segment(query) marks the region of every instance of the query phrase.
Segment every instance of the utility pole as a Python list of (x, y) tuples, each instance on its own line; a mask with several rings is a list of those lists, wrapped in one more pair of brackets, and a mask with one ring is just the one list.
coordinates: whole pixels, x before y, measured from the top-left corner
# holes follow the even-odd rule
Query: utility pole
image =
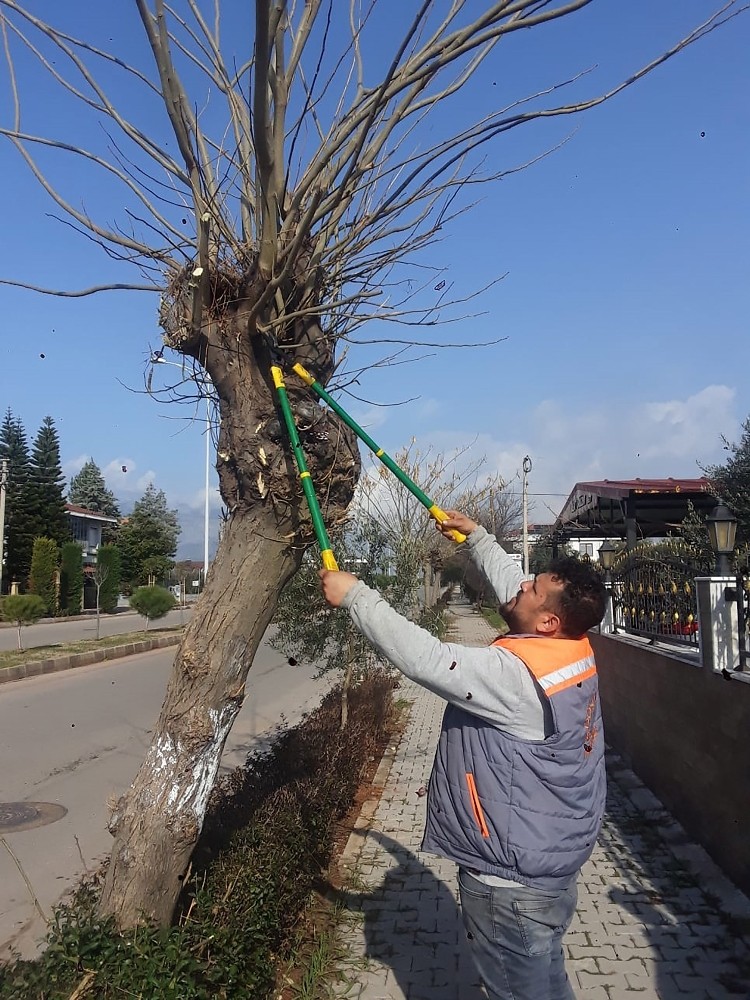
[(5, 526), (6, 494), (7, 488), (9, 463), (7, 458), (3, 458), (0, 462), (0, 586), (4, 575), (5, 555)]
[(523, 484), (522, 493), (523, 515), (523, 569), (525, 577), (529, 575), (529, 555), (528, 532), (528, 474), (532, 468), (532, 462), (528, 455), (523, 458)]
[(210, 476), (210, 459), (212, 435), (211, 434), (211, 421), (210, 398), (207, 394), (206, 399), (206, 432), (205, 469), (205, 492), (204, 515), (204, 547), (203, 586), (205, 588), (209, 564), (209, 498)]

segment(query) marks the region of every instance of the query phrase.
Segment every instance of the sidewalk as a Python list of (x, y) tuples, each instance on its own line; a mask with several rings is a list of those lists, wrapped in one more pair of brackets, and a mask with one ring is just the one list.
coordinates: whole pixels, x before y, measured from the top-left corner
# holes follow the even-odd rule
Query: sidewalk
[[(598, 844), (580, 877), (578, 913), (565, 939), (568, 969), (579, 1000), (748, 1000), (750, 996), (750, 938), (750, 904), (715, 868), (701, 849), (688, 843), (685, 834), (615, 754), (608, 753), (609, 788), (607, 813)], [(425, 811), (424, 789), (428, 780), (445, 702), (408, 681), (403, 683), (402, 694), (413, 702), (409, 726), (392, 761), (385, 760), (374, 783), (383, 786), (382, 796), (369, 812), (365, 809), (343, 855), (342, 866), (351, 873), (346, 902), (351, 915), (344, 941), (345, 958), (335, 996), (359, 1000), (480, 1000), (484, 996), (466, 950), (458, 905), (455, 864), (419, 851)], [(470, 646), (488, 643), (496, 636), (490, 626), (465, 603), (450, 606), (457, 622), (451, 637)]]

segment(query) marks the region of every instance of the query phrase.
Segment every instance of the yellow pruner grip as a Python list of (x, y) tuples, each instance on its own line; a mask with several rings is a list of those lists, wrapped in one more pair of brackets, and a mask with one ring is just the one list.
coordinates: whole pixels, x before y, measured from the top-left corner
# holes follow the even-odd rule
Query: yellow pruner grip
[(324, 569), (329, 570), (338, 571), (339, 568), (331, 549), (321, 551), (321, 557)]
[[(435, 520), (442, 523), (448, 519), (448, 515), (440, 508), (436, 505), (429, 508), (429, 512)], [(468, 537), (456, 529), (452, 529), (449, 533), (453, 540), (459, 543), (465, 542)]]
[(316, 379), (299, 363), (294, 363), (292, 370), (310, 387)]

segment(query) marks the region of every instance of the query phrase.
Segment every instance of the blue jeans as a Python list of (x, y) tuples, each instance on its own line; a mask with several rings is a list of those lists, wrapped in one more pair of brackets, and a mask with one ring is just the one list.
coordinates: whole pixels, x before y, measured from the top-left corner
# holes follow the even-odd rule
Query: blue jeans
[(459, 887), (463, 917), (473, 958), (491, 1000), (576, 1000), (565, 970), (562, 939), (573, 918), (577, 900), (575, 881), (565, 890), (545, 891), (523, 886), (490, 886), (477, 879), (464, 869), (459, 869)]

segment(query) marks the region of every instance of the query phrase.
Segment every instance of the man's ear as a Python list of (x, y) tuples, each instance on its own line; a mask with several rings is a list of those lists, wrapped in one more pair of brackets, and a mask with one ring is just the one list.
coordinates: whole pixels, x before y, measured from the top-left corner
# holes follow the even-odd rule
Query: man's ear
[(557, 633), (561, 627), (561, 620), (557, 614), (548, 610), (544, 610), (540, 615), (537, 625), (537, 632), (542, 635), (551, 636)]

